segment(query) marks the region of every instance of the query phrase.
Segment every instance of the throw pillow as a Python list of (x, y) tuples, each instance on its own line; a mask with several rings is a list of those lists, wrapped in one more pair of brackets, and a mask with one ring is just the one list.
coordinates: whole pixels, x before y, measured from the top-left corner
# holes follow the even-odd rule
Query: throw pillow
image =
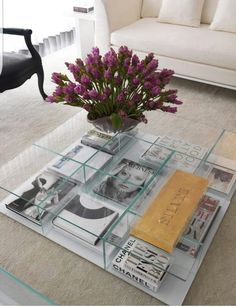
[(216, 30), (230, 32), (236, 33), (236, 0), (219, 0), (215, 15), (210, 27), (211, 30)]
[(200, 22), (202, 10), (204, 2), (204, 0), (163, 0), (160, 12), (158, 21), (161, 22), (175, 24), (183, 25), (187, 26), (198, 27), (200, 26)]

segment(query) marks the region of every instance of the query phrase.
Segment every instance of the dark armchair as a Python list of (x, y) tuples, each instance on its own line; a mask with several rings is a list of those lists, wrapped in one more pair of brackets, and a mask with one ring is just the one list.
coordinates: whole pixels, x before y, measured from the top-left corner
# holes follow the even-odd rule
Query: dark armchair
[(21, 85), (34, 74), (36, 73), (38, 78), (38, 85), (41, 96), (42, 96), (44, 100), (47, 96), (43, 90), (44, 74), (41, 58), (39, 54), (36, 50), (32, 44), (31, 39), (32, 30), (28, 29), (5, 28), (1, 29), (3, 34), (18, 35), (24, 36), (25, 42), (27, 47), (29, 51), (29, 55), (11, 52), (3, 52), (3, 63), (2, 72), (0, 75), (0, 94), (6, 90), (15, 88)]

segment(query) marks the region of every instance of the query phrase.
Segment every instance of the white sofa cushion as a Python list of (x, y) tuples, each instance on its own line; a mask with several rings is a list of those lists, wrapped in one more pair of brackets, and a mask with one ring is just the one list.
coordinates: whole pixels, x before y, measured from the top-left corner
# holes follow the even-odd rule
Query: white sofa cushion
[(142, 6), (141, 15), (142, 18), (149, 17), (158, 17), (159, 15), (160, 7), (161, 9), (162, 0), (143, 0)]
[(211, 24), (210, 29), (229, 32), (236, 33), (236, 0), (219, 0), (215, 15), (212, 23)]
[(162, 22), (182, 25), (195, 27), (199, 27), (204, 0), (163, 0), (159, 15), (159, 21)]
[(127, 45), (131, 49), (144, 52), (153, 52), (158, 55), (162, 55), (168, 57), (173, 58), (225, 68), (232, 70), (236, 70), (236, 34), (210, 30), (208, 25), (202, 25), (198, 28), (188, 27), (157, 22), (157, 18), (143, 18), (130, 25), (111, 33), (111, 44), (117, 46)]
[(205, 0), (203, 7), (201, 19), (201, 23), (210, 24), (211, 24), (212, 20), (213, 20), (218, 3), (218, 0)]

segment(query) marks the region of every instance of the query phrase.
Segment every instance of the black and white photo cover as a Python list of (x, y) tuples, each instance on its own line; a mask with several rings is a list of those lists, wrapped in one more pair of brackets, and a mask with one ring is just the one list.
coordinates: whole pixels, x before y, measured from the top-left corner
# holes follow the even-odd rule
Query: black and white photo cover
[(84, 195), (77, 194), (66, 206), (53, 221), (54, 225), (79, 238), (95, 246), (99, 241), (100, 237), (104, 235), (111, 225), (117, 218), (119, 216), (118, 212), (106, 206), (99, 202)]
[(46, 216), (48, 212), (56, 209), (61, 202), (64, 197), (68, 194), (75, 185), (72, 183), (63, 179), (55, 174), (45, 171), (40, 173), (32, 180), (30, 180), (23, 184), (20, 188), (16, 190), (14, 194), (19, 196), (18, 197), (14, 196), (14, 197), (10, 202), (6, 204), (7, 209), (9, 209), (39, 224), (42, 219)]
[(208, 171), (207, 178), (209, 181), (209, 187), (215, 190), (226, 194), (230, 193), (231, 190), (236, 180), (236, 172), (232, 171), (232, 170), (217, 166), (218, 165), (211, 166), (209, 165)]
[(102, 196), (124, 205), (129, 205), (136, 196), (145, 185), (154, 173), (153, 169), (142, 165), (140, 163), (124, 158), (110, 171), (108, 176), (105, 177), (103, 181), (94, 187), (94, 192)]

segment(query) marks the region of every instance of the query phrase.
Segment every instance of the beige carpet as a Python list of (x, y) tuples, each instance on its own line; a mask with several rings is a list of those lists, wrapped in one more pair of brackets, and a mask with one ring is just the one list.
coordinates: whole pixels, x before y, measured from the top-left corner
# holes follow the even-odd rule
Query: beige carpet
[[(91, 263), (28, 229), (3, 215), (0, 215), (0, 265), (21, 279), (59, 304), (66, 305), (160, 305), (159, 301), (97, 267)], [(78, 110), (68, 107), (48, 104), (41, 99), (38, 92), (35, 77), (34, 77), (19, 88), (0, 94), (0, 166), (10, 160), (32, 143), (75, 114)], [(225, 217), (185, 300), (185, 305), (236, 305), (236, 223), (236, 197), (234, 196), (230, 207)], [(229, 90), (179, 79), (174, 79), (171, 86), (179, 89), (179, 96), (185, 102), (179, 109), (178, 116), (236, 131), (236, 91)], [(63, 61), (75, 59), (75, 50), (68, 48), (44, 59), (45, 75), (45, 92), (50, 93), (54, 86), (50, 82), (51, 71), (60, 71), (64, 68)], [(155, 121), (155, 113), (150, 113), (150, 124), (144, 130), (151, 130), (152, 125)]]

